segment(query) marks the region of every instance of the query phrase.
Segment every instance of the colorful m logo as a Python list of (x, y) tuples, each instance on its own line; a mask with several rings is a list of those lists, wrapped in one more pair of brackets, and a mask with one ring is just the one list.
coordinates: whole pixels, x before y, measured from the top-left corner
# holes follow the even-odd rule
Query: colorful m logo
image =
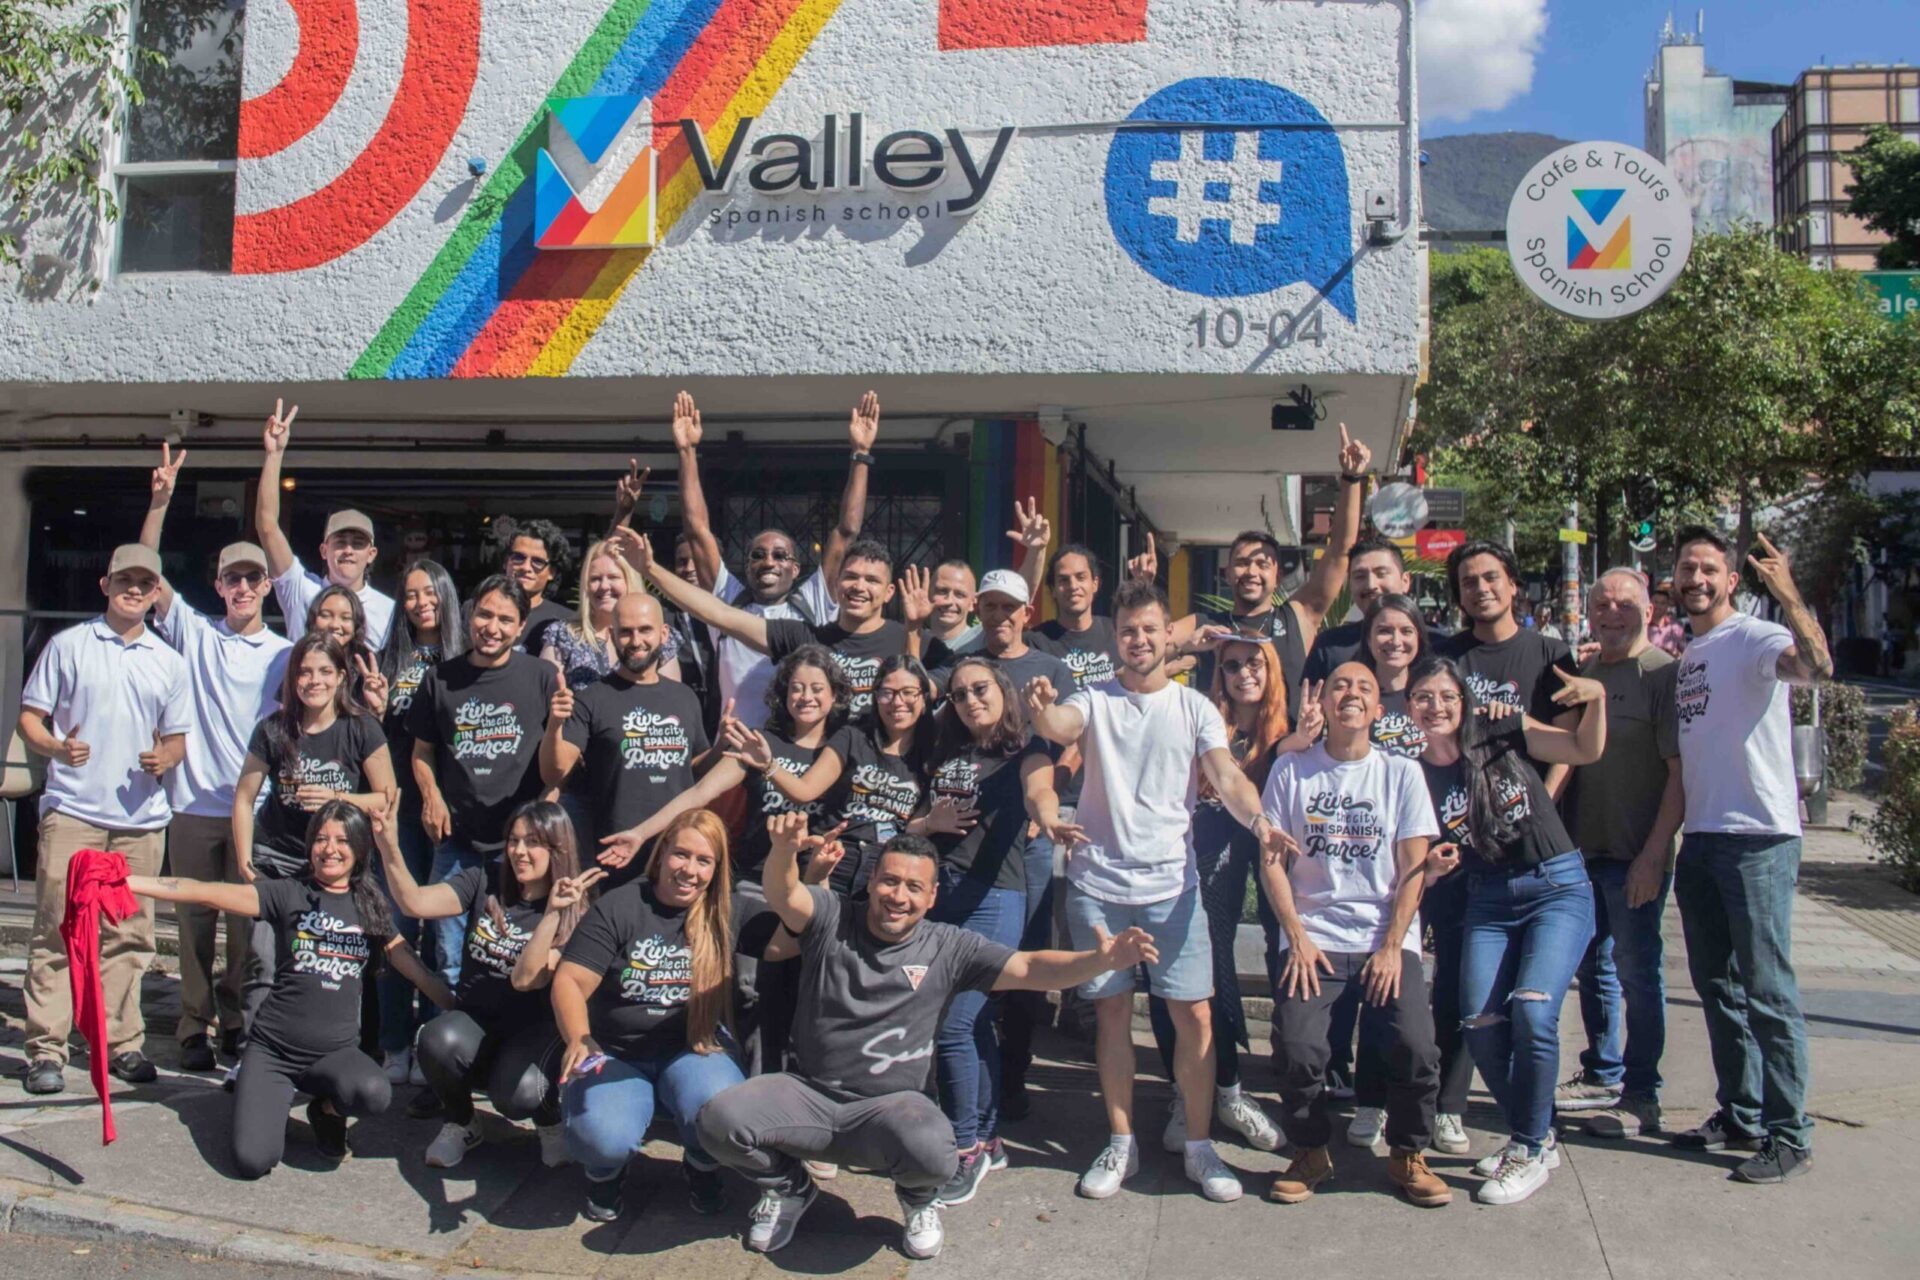
[(1631, 270), (1631, 215), (1622, 215), (1617, 229), (1608, 235), (1604, 227), (1624, 196), (1624, 188), (1574, 189), (1572, 193), (1580, 209), (1567, 220), (1568, 248), (1567, 259), (1569, 270)]
[(651, 102), (637, 95), (609, 96), (548, 100), (549, 119), (548, 144), (537, 156), (534, 209), (535, 244), (538, 249), (603, 249), (653, 246), (656, 235), (655, 199), (657, 155), (648, 144), (652, 136)]

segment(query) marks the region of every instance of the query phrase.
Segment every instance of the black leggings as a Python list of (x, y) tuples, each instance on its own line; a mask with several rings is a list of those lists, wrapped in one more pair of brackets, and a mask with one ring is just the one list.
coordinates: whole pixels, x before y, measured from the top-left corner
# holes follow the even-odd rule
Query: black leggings
[(554, 1082), (562, 1046), (554, 1025), (545, 1019), (510, 1030), (489, 1030), (468, 1014), (457, 1010), (441, 1014), (420, 1031), (416, 1049), (419, 1065), (452, 1123), (464, 1125), (473, 1119), (472, 1088), (483, 1081), (489, 1101), (502, 1116), (514, 1122), (532, 1118), (541, 1125), (559, 1124), (562, 1115)]
[(280, 1162), (284, 1152), (289, 1109), (297, 1092), (330, 1102), (342, 1116), (378, 1115), (391, 1101), (391, 1086), (382, 1068), (356, 1047), (343, 1048), (317, 1057), (285, 1050), (252, 1036), (245, 1047), (234, 1092), (233, 1153), (239, 1177), (250, 1180), (264, 1176)]

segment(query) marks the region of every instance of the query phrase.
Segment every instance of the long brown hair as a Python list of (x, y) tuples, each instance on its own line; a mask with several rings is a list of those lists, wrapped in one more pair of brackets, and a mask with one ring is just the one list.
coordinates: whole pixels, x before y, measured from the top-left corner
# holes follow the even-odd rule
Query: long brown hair
[(1267, 674), (1265, 691), (1252, 737), (1243, 739), (1235, 735), (1235, 704), (1226, 690), (1226, 674), (1216, 660), (1211, 693), (1212, 700), (1226, 722), (1231, 750), (1237, 764), (1257, 788), (1263, 786), (1272, 765), (1275, 744), (1287, 734), (1289, 721), (1286, 679), (1278, 654), (1270, 642), (1244, 637), (1235, 637), (1221, 644), (1222, 651), (1230, 645), (1243, 645), (1262, 654)]
[[(535, 799), (522, 804), (512, 812), (504, 829), (510, 834), (515, 824), (523, 821), (528, 825), (530, 842), (546, 848), (549, 853), (549, 893), (559, 880), (580, 875), (576, 834), (570, 817), (559, 804)], [(502, 858), (499, 896), (489, 895), (485, 906), (503, 937), (506, 933), (505, 909), (524, 902), (524, 888)], [(590, 904), (583, 900), (564, 910), (560, 915), (553, 943), (556, 949), (564, 946)]]
[[(937, 735), (929, 773), (949, 759), (977, 750), (982, 755), (1016, 756), (1025, 747), (1030, 737), (1021, 700), (1011, 681), (1000, 665), (978, 654), (961, 658), (954, 666), (948, 680), (948, 698), (936, 715)], [(962, 671), (975, 667), (986, 672), (998, 689), (1003, 701), (1002, 716), (989, 731), (985, 742), (976, 741), (969, 726), (961, 719), (951, 692)]]
[[(353, 692), (355, 672), (346, 649), (332, 636), (316, 631), (310, 631), (295, 641), (288, 655), (280, 693), (280, 706), (263, 721), (268, 742), (280, 753), (291, 752), (302, 736), (303, 707), (297, 692), (301, 668), (306, 658), (317, 651), (340, 672), (340, 679), (333, 696), (333, 708), (337, 720), (343, 722), (368, 713)], [(359, 603), (349, 592), (347, 598)]]
[(655, 840), (645, 872), (648, 882), (655, 882), (664, 856), (682, 832), (690, 830), (708, 843), (716, 855), (713, 876), (699, 898), (687, 910), (686, 932), (692, 959), (687, 1034), (688, 1045), (698, 1054), (721, 1052), (720, 1030), (732, 1020), (732, 953), (730, 865), (726, 824), (710, 810), (694, 809), (678, 814)]

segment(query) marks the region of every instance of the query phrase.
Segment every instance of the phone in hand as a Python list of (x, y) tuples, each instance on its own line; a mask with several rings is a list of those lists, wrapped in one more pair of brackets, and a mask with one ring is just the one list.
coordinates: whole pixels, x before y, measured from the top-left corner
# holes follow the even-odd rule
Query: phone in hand
[(575, 1078), (589, 1074), (597, 1074), (606, 1064), (609, 1058), (603, 1053), (594, 1053), (581, 1061), (576, 1067), (573, 1073)]

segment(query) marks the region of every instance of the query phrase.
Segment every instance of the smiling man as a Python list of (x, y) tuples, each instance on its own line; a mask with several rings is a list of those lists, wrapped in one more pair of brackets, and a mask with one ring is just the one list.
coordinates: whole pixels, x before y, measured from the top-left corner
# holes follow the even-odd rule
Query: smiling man
[(505, 571), (527, 594), (531, 608), (520, 646), (526, 653), (541, 654), (549, 627), (571, 620), (575, 612), (553, 597), (555, 581), (563, 581), (572, 563), (573, 548), (563, 531), (550, 520), (535, 519), (517, 523), (504, 559)]

